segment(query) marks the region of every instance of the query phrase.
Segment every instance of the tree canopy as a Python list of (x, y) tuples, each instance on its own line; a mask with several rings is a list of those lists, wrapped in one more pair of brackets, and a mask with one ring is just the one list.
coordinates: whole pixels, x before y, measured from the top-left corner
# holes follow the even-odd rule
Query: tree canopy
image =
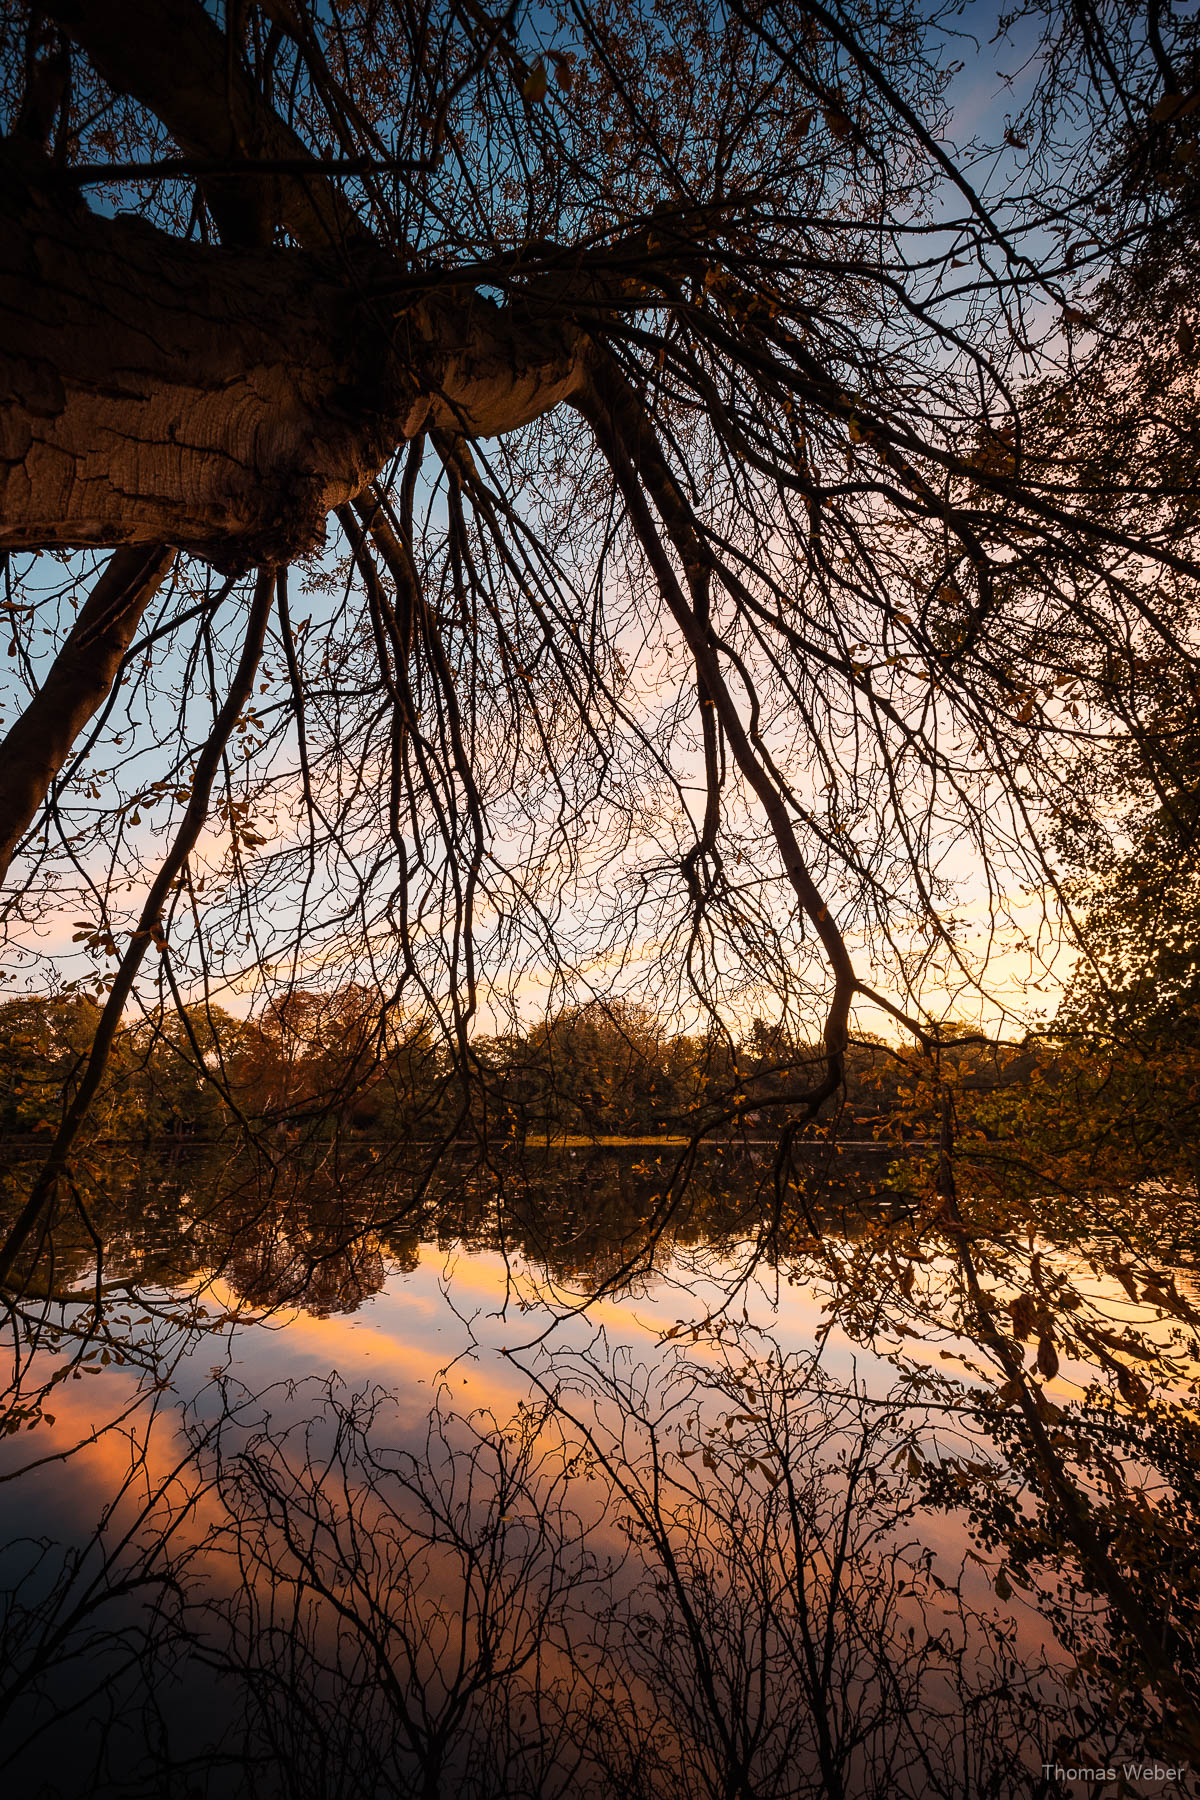
[(973, 119), (962, 66), (978, 52), (970, 15), (923, 5), (580, 0), (555, 8), (392, 0), (328, 9), (293, 0), (205, 8), (196, 0), (53, 0), (4, 24), (4, 434), (0, 513), (15, 686), (0, 802), (14, 976), (73, 980), (102, 1001), (95, 1041), (24, 1223), (60, 1176), (126, 1014), (355, 984), (376, 994), (375, 1042), (415, 1017), (451, 1050), (464, 1091), (479, 1074), (472, 1039), (532, 1010), (625, 994), (731, 1038), (755, 1015), (824, 1054), (775, 1092), (803, 1120), (839, 1088), (858, 1007), (933, 1042), (948, 998), (975, 993), (1023, 888), (1060, 934), (1073, 929), (1061, 834), (1108, 830), (1103, 759), (1133, 744), (1149, 782), (1170, 783), (1178, 740), (1145, 713), (1147, 683), (1195, 709), (1195, 357), (1196, 27), (1170, 6), (1031, 4), (988, 24), (1013, 72), (1011, 108)]

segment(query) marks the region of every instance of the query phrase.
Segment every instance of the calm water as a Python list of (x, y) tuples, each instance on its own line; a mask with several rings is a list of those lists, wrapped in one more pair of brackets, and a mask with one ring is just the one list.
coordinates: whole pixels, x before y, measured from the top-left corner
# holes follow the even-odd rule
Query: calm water
[[(8, 1791), (47, 1796), (637, 1796), (939, 1796), (1200, 1792), (1190, 1774), (1077, 1781), (1052, 1769), (1188, 1761), (1187, 1723), (1136, 1683), (1137, 1654), (1046, 1495), (986, 1347), (962, 1332), (956, 1266), (947, 1252), (898, 1277), (882, 1206), (865, 1192), (827, 1224), (821, 1246), (761, 1230), (763, 1205), (746, 1176), (709, 1181), (702, 1199), (661, 1233), (642, 1228), (659, 1180), (654, 1157), (565, 1161), (547, 1190), (515, 1202), (487, 1180), (450, 1179), (418, 1208), (361, 1203), (350, 1230), (327, 1171), (281, 1200), (209, 1170), (144, 1173), (106, 1215), (104, 1264), (70, 1220), (10, 1326), (12, 1432), (2, 1443), (4, 1749)], [(1055, 1451), (1145, 1596), (1194, 1576), (1161, 1523), (1188, 1518), (1195, 1492), (1188, 1328), (1079, 1247), (1042, 1245), (1039, 1280), (1167, 1375), (1164, 1403), (1134, 1412), (1102, 1394), (1098, 1368), (1065, 1352), (1038, 1389)]]

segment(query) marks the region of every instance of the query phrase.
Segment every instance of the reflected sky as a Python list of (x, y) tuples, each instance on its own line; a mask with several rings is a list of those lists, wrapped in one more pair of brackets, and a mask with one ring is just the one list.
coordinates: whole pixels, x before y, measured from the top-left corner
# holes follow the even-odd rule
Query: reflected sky
[[(34, 1422), (0, 1442), (8, 1771), (24, 1792), (179, 1795), (368, 1793), (605, 1794), (715, 1794), (732, 1758), (744, 1765), (731, 1794), (867, 1796), (1119, 1792), (1042, 1776), (1042, 1756), (1162, 1757), (1179, 1720), (1129, 1691), (1130, 1650), (1041, 1498), (985, 1348), (964, 1335), (952, 1257), (930, 1257), (891, 1298), (864, 1196), (856, 1231), (806, 1246), (746, 1230), (755, 1197), (726, 1181), (619, 1281), (641, 1197), (611, 1159), (565, 1173), (562, 1217), (543, 1204), (548, 1253), (532, 1255), (519, 1215), (451, 1190), (419, 1220), (375, 1207), (347, 1237), (321, 1239), (319, 1182), (305, 1189), (306, 1211), (209, 1203), (204, 1181), (174, 1172), (138, 1242), (114, 1219), (101, 1310), (88, 1299), (97, 1275), (66, 1235), (51, 1300), (28, 1297), (13, 1326), (20, 1346), (16, 1398)], [(1112, 1469), (1145, 1508), (1179, 1485), (1177, 1423), (1192, 1417), (1186, 1328), (1127, 1289), (1080, 1246), (1044, 1247), (1044, 1259), (1119, 1340), (1166, 1351), (1166, 1411), (1138, 1424), (1099, 1401), (1096, 1368), (1067, 1355), (1037, 1390), (1063, 1461), (1099, 1510), (1112, 1504)], [(311, 1766), (305, 1734), (320, 1715), (343, 1772)], [(1123, 1791), (1146, 1795), (1196, 1790), (1137, 1777)]]

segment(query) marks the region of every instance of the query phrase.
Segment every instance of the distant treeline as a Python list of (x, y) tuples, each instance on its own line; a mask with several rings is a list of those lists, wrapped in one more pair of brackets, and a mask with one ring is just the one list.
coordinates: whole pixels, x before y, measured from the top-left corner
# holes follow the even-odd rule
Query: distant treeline
[[(648, 1008), (622, 1001), (573, 1007), (525, 1031), (473, 1040), (464, 1064), (425, 1021), (397, 1019), (363, 988), (348, 987), (332, 993), (296, 992), (250, 1019), (201, 1005), (125, 1032), (112, 1059), (95, 1122), (99, 1134), (217, 1136), (239, 1120), (286, 1134), (437, 1135), (458, 1125), (508, 1138), (540, 1134), (657, 1136), (723, 1128), (732, 1132), (772, 1126), (822, 1072), (822, 1050), (757, 1021), (742, 1037), (673, 1033)], [(99, 1012), (89, 997), (16, 998), (0, 1005), (0, 1132), (11, 1137), (50, 1130), (79, 1075)], [(848, 1057), (846, 1096), (824, 1114), (839, 1113), (846, 1134), (920, 1135), (935, 1114), (922, 1087), (923, 1060), (881, 1041), (855, 1042)], [(975, 1038), (942, 1053), (939, 1068), (960, 1086), (988, 1093), (1028, 1078), (1040, 1058), (1035, 1052)]]
[[(771, 1144), (813, 1139), (875, 1140), (898, 1155), (873, 1167), (864, 1193), (880, 1178), (920, 1216), (940, 1208), (948, 1154), (960, 1198), (981, 1227), (1092, 1234), (1111, 1227), (1117, 1203), (1120, 1239), (1200, 1261), (1200, 1031), (1187, 1008), (1162, 1028), (1131, 1034), (1065, 1020), (1057, 1031), (1013, 1045), (962, 1031), (926, 1048), (859, 1039), (849, 1049), (846, 1089), (812, 1121), (794, 1098), (811, 1084), (822, 1060), (818, 1048), (758, 1022), (741, 1036), (674, 1033), (645, 1006), (592, 1002), (517, 1033), (472, 1039), (457, 1055), (428, 1021), (398, 1018), (363, 988), (297, 993), (245, 1020), (202, 1006), (128, 1028), (117, 1041), (87, 1135), (106, 1152), (76, 1160), (72, 1180), (114, 1196), (132, 1178), (135, 1161), (116, 1152), (167, 1141), (218, 1146), (226, 1162), (254, 1139), (272, 1169), (294, 1162), (296, 1178), (307, 1183), (318, 1166), (346, 1171), (341, 1145), (365, 1162), (432, 1171), (441, 1146), (469, 1150), (481, 1168), (499, 1169), (566, 1138), (665, 1138), (704, 1132), (712, 1142), (750, 1140), (764, 1171), (774, 1164)], [(61, 996), (10, 1000), (0, 1006), (0, 1130), (11, 1151), (0, 1194), (23, 1192), (17, 1170), (48, 1141), (86, 1061), (98, 1013), (91, 999)], [(816, 1164), (810, 1154), (764, 1178), (792, 1194), (809, 1182)], [(455, 1152), (453, 1182), (466, 1180), (468, 1164)]]
[[(670, 1032), (646, 1007), (628, 1003), (594, 1003), (569, 1009), (529, 1030), (473, 1040), (465, 1068), (426, 1022), (392, 1018), (364, 988), (350, 986), (332, 994), (296, 993), (249, 1019), (237, 1019), (217, 1006), (203, 1006), (125, 1031), (110, 1067), (96, 1124), (105, 1132), (215, 1134), (238, 1117), (287, 1130), (316, 1124), (377, 1136), (449, 1127), (460, 1113), (501, 1132), (564, 1132), (586, 1136), (666, 1134), (724, 1120), (732, 1127), (773, 1120), (793, 1096), (819, 1078), (823, 1051), (758, 1022), (740, 1038)], [(0, 1129), (9, 1136), (50, 1128), (82, 1068), (99, 1013), (92, 998), (71, 996), (12, 999), (0, 1005)], [(859, 1042), (850, 1050), (844, 1113), (858, 1128), (910, 1110), (910, 1061), (882, 1042)], [(954, 1057), (983, 1086), (1014, 1078), (1005, 1047), (974, 1044)]]

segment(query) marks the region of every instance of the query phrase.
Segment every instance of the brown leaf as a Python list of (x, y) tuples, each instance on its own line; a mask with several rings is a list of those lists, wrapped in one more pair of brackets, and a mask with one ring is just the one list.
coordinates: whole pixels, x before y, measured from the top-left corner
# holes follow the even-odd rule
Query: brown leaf
[(1194, 93), (1188, 95), (1178, 92), (1172, 92), (1162, 96), (1149, 113), (1150, 120), (1155, 123), (1164, 123), (1177, 118), (1185, 117), (1195, 111), (1200, 101), (1200, 94)]
[(1053, 1380), (1059, 1371), (1059, 1357), (1052, 1337), (1044, 1334), (1039, 1340), (1037, 1356), (1037, 1367), (1046, 1380)]
[(1144, 1382), (1132, 1371), (1123, 1365), (1118, 1365), (1116, 1373), (1118, 1386), (1122, 1396), (1131, 1407), (1137, 1408), (1145, 1405), (1149, 1398), (1148, 1390)]
[(1027, 1294), (1021, 1294), (1010, 1303), (1009, 1308), (1015, 1337), (1022, 1340), (1029, 1338), (1032, 1333), (1037, 1308), (1034, 1298)]
[(1138, 1291), (1132, 1272), (1118, 1264), (1106, 1266), (1105, 1273), (1115, 1277), (1121, 1284), (1131, 1300), (1138, 1301)]

